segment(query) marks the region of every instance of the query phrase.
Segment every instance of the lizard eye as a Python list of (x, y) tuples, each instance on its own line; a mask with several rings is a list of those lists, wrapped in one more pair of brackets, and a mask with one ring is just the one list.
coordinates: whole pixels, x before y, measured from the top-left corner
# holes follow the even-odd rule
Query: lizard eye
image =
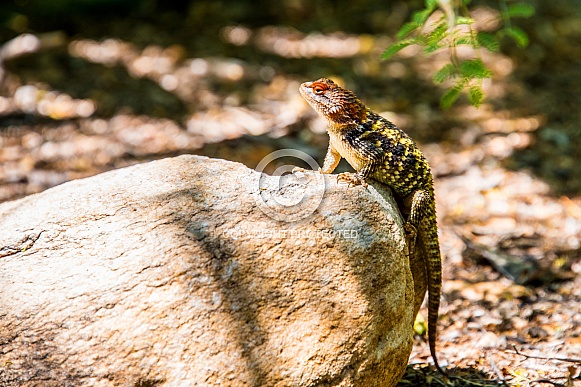
[(313, 87), (313, 92), (318, 95), (323, 94), (325, 90), (325, 88), (324, 87), (320, 85), (317, 85)]

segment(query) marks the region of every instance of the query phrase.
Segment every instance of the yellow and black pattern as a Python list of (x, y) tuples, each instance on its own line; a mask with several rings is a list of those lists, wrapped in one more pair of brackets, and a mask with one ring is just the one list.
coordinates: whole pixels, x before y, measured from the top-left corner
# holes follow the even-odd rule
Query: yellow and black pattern
[(386, 119), (368, 110), (366, 117), (366, 121), (349, 130), (344, 132), (345, 141), (354, 148), (372, 157), (374, 166), (369, 177), (389, 185), (400, 197), (404, 198), (414, 191), (420, 189), (430, 189), (432, 185), (432, 177), (429, 165), (423, 154), (408, 135)]
[[(402, 213), (407, 214), (406, 229), (415, 238), (416, 234), (427, 256), (426, 261), (428, 284), (428, 338), (431, 354), (438, 370), (443, 373), (438, 363), (435, 350), (437, 338), (437, 325), (441, 291), (441, 258), (437, 228), (432, 174), (427, 160), (412, 139), (403, 131), (386, 119), (366, 108), (352, 91), (341, 88), (329, 79), (323, 78), (316, 81), (303, 83), (300, 88), (300, 92), (310, 105), (324, 118), (328, 121), (328, 132), (330, 136), (330, 144), (321, 173), (332, 173), (341, 157), (345, 158), (357, 172), (353, 177), (347, 179), (343, 173), (343, 180), (356, 184), (364, 184), (365, 179), (370, 178), (387, 185), (393, 190), (404, 207)], [(409, 246), (412, 251), (415, 246)]]

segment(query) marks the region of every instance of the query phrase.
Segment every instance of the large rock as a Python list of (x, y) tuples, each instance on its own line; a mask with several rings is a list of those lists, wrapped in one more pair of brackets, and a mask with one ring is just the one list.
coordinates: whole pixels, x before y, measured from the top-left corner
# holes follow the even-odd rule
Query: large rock
[[(405, 255), (401, 220), (390, 194), (373, 185), (368, 188), (337, 185), (335, 177), (326, 178), (322, 202), (316, 206), (324, 187), (317, 184), (320, 174), (308, 173), (285, 177), (288, 184), (277, 196), (277, 177), (260, 177), (259, 173), (236, 163), (191, 156), (183, 156), (125, 168), (82, 180), (73, 181), (32, 196), (0, 205), (0, 386), (393, 386), (403, 373), (412, 347), (412, 323), (426, 288), (421, 279), (414, 289), (410, 267)], [(271, 207), (275, 200), (292, 201), (307, 185), (307, 197), (298, 207), (312, 207), (302, 212), (287, 206)]]

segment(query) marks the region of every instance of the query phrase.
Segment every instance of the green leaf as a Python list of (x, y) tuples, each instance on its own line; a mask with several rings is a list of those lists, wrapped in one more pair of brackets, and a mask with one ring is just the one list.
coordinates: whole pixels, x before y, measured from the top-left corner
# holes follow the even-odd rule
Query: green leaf
[(429, 54), (436, 51), (441, 48), (445, 46), (444, 45), (436, 43), (425, 47), (424, 49), (424, 53)]
[(500, 45), (499, 41), (493, 34), (485, 32), (479, 32), (477, 35), (477, 40), (479, 45), (489, 50), (490, 51), (497, 52), (499, 49)]
[(504, 30), (506, 34), (512, 38), (516, 43), (519, 46), (523, 48), (529, 45), (529, 39), (527, 34), (522, 29), (512, 26), (514, 27), (509, 27)]
[(435, 29), (431, 33), (427, 35), (427, 38), (425, 44), (426, 45), (425, 52), (428, 53), (432, 52), (436, 50), (444, 45), (442, 42), (444, 38), (448, 35), (448, 30), (447, 23), (444, 21), (437, 25)]
[(404, 38), (408, 35), (413, 31), (420, 27), (422, 25), (412, 22), (408, 22), (403, 25), (399, 30), (396, 35), (397, 39), (400, 40)]
[(532, 5), (525, 3), (518, 3), (507, 6), (507, 15), (511, 18), (529, 18), (535, 14), (535, 9)]
[(460, 95), (461, 92), (464, 87), (464, 82), (459, 82), (457, 85), (450, 89), (441, 97), (440, 101), (440, 105), (443, 109), (447, 109), (451, 107), (453, 103), (457, 100)]
[(492, 73), (484, 64), (480, 59), (473, 59), (471, 60), (466, 60), (461, 63), (459, 67), (459, 72), (463, 77), (472, 79), (475, 78), (479, 79), (491, 77)]
[(434, 10), (438, 5), (438, 0), (425, 0), (425, 5), (427, 9), (431, 9)]
[(407, 39), (401, 40), (387, 47), (387, 49), (381, 54), (381, 58), (384, 60), (391, 58), (391, 57), (404, 48), (410, 45), (417, 43), (417, 39), (413, 38), (409, 38), (411, 39)]
[(473, 19), (469, 17), (457, 16), (456, 19), (456, 24), (458, 25), (465, 24), (469, 25), (474, 23), (474, 19)]
[(482, 88), (479, 86), (470, 86), (468, 95), (470, 101), (473, 106), (478, 107), (480, 106), (484, 98), (484, 94)]
[(419, 11), (415, 12), (412, 16), (412, 22), (413, 22), (419, 25), (423, 25), (431, 14), (432, 14), (437, 7), (438, 5), (438, 0), (425, 0), (425, 3), (426, 9)]
[(457, 67), (450, 63), (442, 67), (433, 77), (434, 82), (438, 84), (442, 83), (446, 80), (450, 78), (457, 73)]
[(474, 46), (476, 45), (476, 41), (474, 39), (471, 35), (465, 35), (460, 37), (454, 41), (454, 43), (456, 46), (461, 45), (469, 45)]
[(423, 9), (425, 10), (415, 12), (412, 16), (412, 22), (417, 24), (419, 25), (423, 25), (426, 21), (433, 11), (434, 10), (428, 9)]

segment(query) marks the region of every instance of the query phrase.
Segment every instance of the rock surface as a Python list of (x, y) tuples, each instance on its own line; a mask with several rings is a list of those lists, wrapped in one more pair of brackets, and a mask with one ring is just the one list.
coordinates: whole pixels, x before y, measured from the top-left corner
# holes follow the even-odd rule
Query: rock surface
[[(278, 192), (278, 179), (255, 172), (240, 164), (192, 156), (181, 156), (126, 168), (67, 183), (41, 193), (0, 205), (0, 386), (393, 386), (404, 372), (412, 344), (412, 323), (426, 288), (422, 278), (416, 278), (415, 299), (412, 272), (418, 261), (406, 262), (401, 221), (391, 194), (372, 184), (368, 189), (335, 184), (337, 179), (309, 172), (280, 179), (288, 184)], [(276, 200), (285, 204), (306, 187), (307, 197), (297, 206), (271, 206)]]

